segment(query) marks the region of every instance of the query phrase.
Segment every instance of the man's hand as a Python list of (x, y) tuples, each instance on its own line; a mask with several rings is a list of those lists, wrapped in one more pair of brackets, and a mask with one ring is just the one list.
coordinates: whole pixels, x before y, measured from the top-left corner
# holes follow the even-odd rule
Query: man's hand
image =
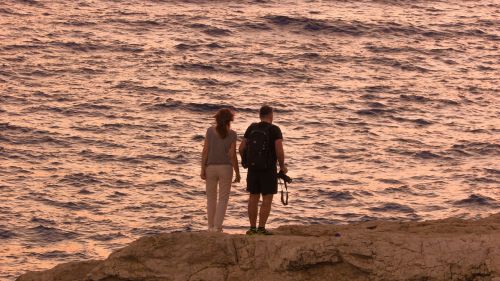
[(240, 175), (238, 174), (237, 173), (233, 182), (234, 183), (239, 183), (241, 179)]
[(200, 176), (202, 180), (206, 180), (206, 170), (202, 168), (201, 171)]
[(287, 165), (283, 165), (283, 167), (280, 167), (280, 171), (281, 171), (285, 174), (287, 174), (288, 170), (286, 166)]

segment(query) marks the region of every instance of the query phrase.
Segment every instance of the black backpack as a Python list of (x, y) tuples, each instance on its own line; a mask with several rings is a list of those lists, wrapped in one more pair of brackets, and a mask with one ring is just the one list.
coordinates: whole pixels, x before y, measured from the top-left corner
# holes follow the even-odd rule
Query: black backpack
[(247, 146), (246, 146), (244, 163), (248, 168), (259, 169), (267, 169), (272, 166), (271, 155), (271, 150), (270, 131), (271, 125), (262, 126), (262, 127), (255, 125), (251, 131), (247, 140)]

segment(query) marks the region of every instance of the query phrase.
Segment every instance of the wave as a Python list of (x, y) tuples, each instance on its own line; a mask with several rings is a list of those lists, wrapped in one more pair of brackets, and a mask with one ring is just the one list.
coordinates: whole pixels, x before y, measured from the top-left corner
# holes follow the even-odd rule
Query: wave
[[(75, 143), (85, 145), (91, 145), (96, 147), (117, 148), (127, 148), (127, 146), (115, 143), (110, 141), (104, 140), (99, 140), (91, 138), (87, 138), (76, 136), (71, 136), (66, 138), (75, 144)], [(103, 133), (111, 133), (111, 130), (107, 130), (91, 128), (83, 129), (83, 130), (92, 131), (94, 132)], [(83, 128), (76, 127), (78, 128), (72, 127), (74, 129), (78, 130), (82, 130), (82, 129)]]
[(400, 99), (405, 101), (409, 101), (421, 103), (430, 102), (431, 100), (432, 99), (419, 95), (414, 95), (402, 94), (401, 96), (400, 94)]
[(7, 51), (37, 50), (46, 50), (50, 48), (68, 49), (72, 51), (83, 52), (87, 53), (92, 52), (101, 51), (116, 52), (137, 53), (144, 52), (143, 46), (138, 44), (131, 44), (124, 42), (114, 42), (114, 44), (107, 44), (91, 42), (60, 41), (49, 41), (45, 42), (31, 42), (23, 44), (8, 44), (0, 46), (0, 50)]
[(104, 117), (111, 118), (115, 117), (112, 113), (114, 108), (113, 106), (105, 105), (95, 103), (83, 103), (65, 107), (59, 106), (51, 106), (43, 105), (35, 106), (24, 108), (22, 112), (27, 114), (31, 113), (42, 112), (49, 112), (56, 113), (67, 116), (75, 116), (82, 115), (94, 117)]
[(96, 175), (84, 173), (71, 173), (73, 174), (68, 174), (64, 176), (60, 181), (59, 179), (59, 183), (62, 183), (78, 187), (92, 185), (99, 185), (103, 183), (102, 181), (98, 179)]
[[(229, 61), (213, 61), (207, 62), (203, 61), (195, 62), (189, 62), (175, 63), (173, 66), (174, 70), (198, 73), (225, 73), (240, 76), (258, 76), (281, 77), (288, 79), (295, 79), (302, 80), (313, 79), (312, 73), (307, 72), (300, 66), (292, 64), (280, 64), (253, 62), (244, 58), (234, 58)], [(269, 81), (265, 84), (274, 85), (287, 85), (286, 81)]]
[(53, 220), (47, 219), (36, 217), (32, 217), (30, 221), (30, 222), (35, 223), (46, 225), (54, 225), (57, 223)]
[(65, 231), (54, 227), (48, 227), (41, 225), (31, 228), (25, 230), (25, 235), (27, 235), (29, 240), (33, 240), (37, 241), (37, 244), (51, 243), (56, 242), (67, 240), (71, 240), (76, 238), (80, 236), (80, 235), (74, 232), (69, 231)]
[(62, 259), (66, 260), (70, 258), (81, 260), (89, 259), (89, 256), (84, 253), (69, 253), (64, 251), (56, 250), (52, 250), (54, 251), (49, 251), (41, 253), (32, 253), (29, 255), (35, 256), (39, 259), (44, 260), (51, 260)]
[(163, 161), (171, 164), (186, 164), (188, 161), (184, 155), (182, 154), (178, 154), (173, 157), (169, 157), (160, 155), (156, 155), (147, 154), (138, 156), (138, 159), (145, 160)]
[(377, 181), (388, 184), (403, 184), (403, 182), (399, 181), (400, 180), (390, 179), (377, 179)]
[(409, 53), (410, 54), (434, 55), (438, 54), (443, 55), (453, 53), (457, 53), (461, 51), (459, 51), (453, 48), (431, 48), (433, 49), (417, 48), (412, 46), (396, 47), (379, 45), (375, 45), (372, 43), (368, 43), (364, 48), (374, 53), (389, 54)]
[(390, 118), (396, 121), (401, 122), (406, 122), (413, 123), (419, 126), (427, 126), (433, 124), (434, 122), (426, 120), (427, 119), (419, 118), (415, 119), (407, 118), (402, 117), (390, 116)]
[(91, 239), (97, 241), (110, 241), (116, 239), (128, 237), (126, 236), (120, 232), (116, 232), (118, 233), (113, 233), (99, 234), (93, 235), (89, 237)]
[(97, 207), (92, 206), (82, 201), (78, 201), (74, 202), (72, 201), (68, 201), (64, 202), (37, 196), (36, 198), (31, 198), (35, 201), (40, 202), (49, 206), (57, 207), (59, 208), (73, 210), (95, 210)]
[(168, 179), (156, 182), (155, 185), (163, 185), (175, 187), (184, 187), (187, 185), (181, 181), (177, 179), (173, 178), (174, 179)]
[(318, 192), (320, 196), (324, 196), (335, 201), (346, 201), (353, 200), (355, 199), (351, 192), (347, 191), (331, 191), (319, 189)]
[(68, 147), (71, 145), (65, 140), (60, 138), (54, 134), (50, 132), (41, 130), (37, 130), (32, 128), (7, 124), (3, 123), (4, 124), (0, 124), (0, 130), (2, 130), (3, 136), (0, 136), (0, 141), (18, 145), (41, 144), (50, 144), (59, 146), (64, 147)]
[(449, 151), (452, 152), (461, 152), (465, 155), (472, 155), (483, 156), (487, 155), (496, 156), (500, 156), (500, 144), (485, 142), (478, 142), (464, 141), (459, 144), (454, 144)]
[(454, 205), (463, 206), (485, 206), (489, 207), (500, 208), (500, 204), (495, 200), (492, 198), (478, 194), (471, 194), (468, 198), (460, 200), (453, 202)]
[(205, 71), (212, 72), (217, 70), (216, 67), (216, 66), (204, 63), (184, 63), (180, 64), (176, 64), (175, 63), (174, 68), (179, 70), (198, 71)]
[(209, 35), (212, 36), (227, 36), (231, 35), (232, 32), (230, 30), (226, 29), (213, 27), (214, 28), (210, 28), (203, 30), (204, 33)]
[(500, 176), (500, 170), (492, 168), (485, 168), (484, 170), (486, 173), (493, 174), (493, 175)]
[(339, 180), (334, 180), (328, 181), (329, 184), (334, 186), (349, 185), (359, 185), (364, 184), (361, 182), (356, 180), (348, 179), (337, 179)]
[(173, 94), (177, 93), (184, 92), (183, 90), (178, 90), (174, 89), (164, 88), (156, 86), (145, 86), (140, 83), (131, 81), (120, 81), (119, 83), (113, 86), (113, 88), (130, 90), (135, 92), (144, 93), (166, 94)]
[(315, 33), (320, 32), (327, 35), (335, 35), (339, 34), (351, 36), (365, 36), (369, 37), (382, 36), (413, 37), (419, 37), (440, 39), (449, 38), (477, 37), (493, 41), (500, 41), (500, 36), (488, 32), (480, 29), (472, 29), (464, 30), (459, 24), (455, 24), (451, 27), (447, 28), (442, 26), (437, 26), (438, 29), (433, 29), (428, 26), (419, 26), (411, 24), (407, 24), (391, 21), (365, 22), (357, 21), (348, 21), (339, 19), (331, 20), (316, 19), (305, 17), (294, 17), (286, 15), (267, 15), (262, 18), (269, 23), (282, 28), (291, 28), (295, 32), (308, 32)]
[[(472, 149), (468, 150), (461, 146), (454, 146), (450, 149), (440, 151), (418, 150), (412, 149), (389, 147), (384, 150), (387, 152), (406, 156), (410, 156), (418, 159), (429, 160), (442, 160), (446, 161), (451, 160), (462, 157), (472, 157), (478, 155), (488, 155), (490, 154), (495, 155), (498, 153), (495, 149), (495, 145), (490, 146), (491, 145), (478, 146), (476, 146), (476, 152)], [(424, 147), (427, 145), (420, 142), (406, 139), (394, 139), (397, 141), (401, 142), (405, 144), (413, 144)]]
[(125, 14), (128, 15), (135, 15), (139, 16), (139, 19), (133, 19), (128, 17), (124, 18), (118, 18), (120, 17), (114, 18), (107, 18), (102, 21), (102, 23), (111, 24), (120, 24), (124, 26), (140, 27), (151, 28), (156, 28), (163, 27), (169, 24), (169, 22), (165, 19), (159, 18), (161, 19), (144, 19), (149, 15), (145, 14), (134, 13), (132, 14)]
[(386, 203), (384, 204), (376, 207), (372, 207), (368, 209), (375, 212), (392, 212), (411, 213), (415, 213), (415, 210), (412, 208), (403, 204), (395, 203)]
[(95, 152), (89, 149), (81, 150), (78, 154), (89, 159), (91, 159), (98, 162), (123, 162), (133, 164), (140, 164), (145, 163), (136, 157), (127, 156), (111, 155), (113, 154), (99, 153)]
[(0, 8), (0, 14), (5, 14), (10, 15), (21, 16), (25, 14), (18, 13), (9, 8)]
[(106, 196), (107, 199), (112, 200), (115, 202), (119, 201), (124, 197), (128, 196), (128, 194), (122, 192), (116, 191), (111, 194)]
[(387, 113), (393, 113), (396, 111), (393, 109), (387, 109), (375, 108), (371, 108), (369, 109), (365, 109), (357, 110), (355, 113), (359, 115), (364, 115), (375, 116), (384, 115)]
[(169, 98), (164, 102), (155, 104), (149, 108), (153, 110), (176, 109), (197, 112), (215, 112), (220, 109), (224, 108), (228, 108), (237, 112), (252, 112), (252, 113), (256, 112), (256, 109), (247, 108), (241, 107), (236, 107), (232, 105), (221, 103), (204, 103), (184, 102), (170, 98)]
[(426, 159), (440, 159), (443, 157), (438, 154), (425, 150), (423, 151), (421, 151), (413, 153), (413, 154), (415, 158)]
[(232, 88), (239, 87), (239, 82), (237, 81), (224, 81), (218, 80), (214, 78), (202, 78), (200, 79), (190, 79), (191, 82), (197, 85), (204, 86), (211, 86), (226, 87), (231, 86)]
[(330, 33), (339, 33), (347, 35), (356, 36), (371, 34), (375, 35), (376, 32), (383, 33), (409, 35), (417, 33), (423, 33), (423, 31), (417, 32), (416, 28), (408, 26), (403, 26), (400, 24), (392, 22), (387, 22), (383, 24), (377, 25), (359, 22), (349, 22), (341, 20), (330, 21), (315, 19), (304, 17), (293, 17), (282, 15), (270, 15), (263, 18), (274, 25), (283, 26), (294, 26), (306, 31), (316, 32), (320, 31)]
[(492, 184), (499, 183), (499, 181), (495, 179), (487, 177), (470, 177), (472, 178), (468, 178), (467, 181), (474, 184), (480, 183), (485, 184)]
[(4, 240), (5, 239), (15, 238), (13, 237), (18, 236), (15, 233), (7, 229), (5, 229), (5, 227), (0, 225), (0, 239)]
[(412, 190), (409, 186), (405, 185), (404, 185), (397, 187), (392, 187), (386, 188), (381, 192), (384, 193), (389, 193), (387, 194), (396, 193), (400, 193), (405, 194), (416, 195), (416, 193), (412, 191)]
[(272, 30), (272, 27), (267, 24), (263, 22), (244, 21), (242, 22), (234, 22), (230, 23), (230, 26), (236, 29), (244, 31), (246, 30), (255, 31), (268, 31)]
[(78, 194), (86, 195), (90, 195), (96, 193), (94, 192), (93, 192), (85, 188), (84, 188), (80, 190), (79, 189)]
[(197, 51), (201, 49), (201, 48), (214, 49), (221, 49), (225, 48), (224, 46), (219, 43), (215, 42), (211, 42), (213, 43), (205, 44), (191, 44), (181, 43), (174, 46), (174, 48), (178, 50), (179, 51), (186, 51), (188, 50), (193, 51)]

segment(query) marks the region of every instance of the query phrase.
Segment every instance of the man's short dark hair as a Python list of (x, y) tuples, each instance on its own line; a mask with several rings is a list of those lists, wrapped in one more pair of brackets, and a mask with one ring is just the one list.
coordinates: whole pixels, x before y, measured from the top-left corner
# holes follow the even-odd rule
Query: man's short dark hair
[(272, 113), (273, 113), (273, 108), (271, 106), (265, 105), (260, 108), (259, 115), (261, 118), (267, 116)]

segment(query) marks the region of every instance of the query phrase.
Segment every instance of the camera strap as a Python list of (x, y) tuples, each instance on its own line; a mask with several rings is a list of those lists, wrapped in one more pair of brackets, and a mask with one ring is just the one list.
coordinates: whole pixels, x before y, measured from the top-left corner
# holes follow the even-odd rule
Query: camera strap
[[(288, 192), (287, 185), (286, 181), (281, 180), (283, 179), (278, 178), (278, 181), (280, 185), (281, 189), (281, 201), (285, 206), (288, 205)], [(286, 189), (283, 189), (283, 185), (284, 187)]]

